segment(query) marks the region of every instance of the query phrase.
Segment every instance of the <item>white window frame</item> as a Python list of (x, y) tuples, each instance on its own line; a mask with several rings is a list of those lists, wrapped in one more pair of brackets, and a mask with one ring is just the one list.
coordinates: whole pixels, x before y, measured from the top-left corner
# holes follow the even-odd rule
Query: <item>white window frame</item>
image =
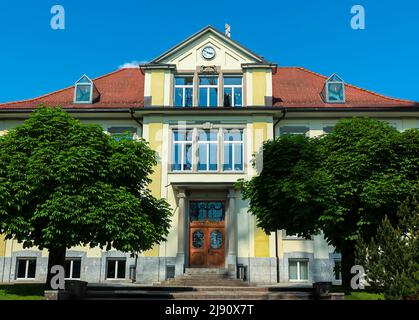
[[(36, 258), (20, 258), (20, 257), (16, 259), (16, 279), (19, 280), (32, 280), (36, 278), (36, 274), (37, 260)], [(25, 261), (25, 274), (24, 278), (22, 278), (18, 277), (19, 260), (20, 261)], [(35, 276), (30, 278), (28, 277), (29, 269), (29, 261), (31, 260), (35, 260)]]
[(68, 280), (75, 279), (80, 279), (81, 277), (81, 269), (80, 272), (80, 277), (77, 278), (73, 277), (73, 269), (74, 261), (80, 261), (80, 265), (81, 267), (81, 262), (82, 262), (80, 258), (66, 258), (66, 261), (70, 261), (70, 277), (67, 278), (67, 277), (64, 279), (70, 279)]
[[(73, 100), (75, 104), (91, 104), (93, 100), (93, 83), (91, 79), (86, 75), (84, 75), (78, 79), (75, 83), (74, 93), (74, 97)], [(77, 98), (77, 90), (78, 86), (86, 86), (89, 85), (90, 87), (90, 96), (89, 101), (78, 101)], [(90, 82), (88, 83), (79, 83), (82, 78), (83, 80), (84, 76)]]
[[(220, 92), (219, 87), (219, 78), (217, 74), (216, 76), (210, 75), (199, 75), (198, 78), (198, 91), (197, 95), (198, 105), (199, 108), (203, 108), (218, 107), (219, 101), (219, 96)], [(217, 105), (215, 106), (210, 106), (210, 89), (212, 88), (216, 88), (217, 90)], [(199, 81), (200, 81), (200, 78), (213, 78), (217, 79), (217, 85), (201, 85)], [(200, 100), (199, 102), (200, 94), (201, 89), (206, 89), (206, 97), (207, 99), (206, 106), (200, 106)]]
[[(333, 270), (334, 276), (334, 281), (342, 281), (342, 260), (340, 259), (334, 259), (334, 266)], [(336, 269), (336, 262), (339, 262), (340, 264), (340, 269), (339, 273), (340, 279), (336, 279), (336, 275), (335, 271)]]
[[(289, 259), (288, 262), (289, 265), (290, 263), (291, 262), (296, 262), (297, 264), (297, 279), (291, 279), (289, 274), (288, 277), (290, 282), (305, 282), (309, 281), (310, 276), (309, 275), (309, 261), (304, 259)], [(301, 279), (301, 271), (300, 264), (302, 263), (306, 263), (307, 265), (307, 279)], [(288, 273), (289, 271), (289, 266), (288, 267)]]
[[(172, 133), (172, 149), (171, 162), (172, 170), (170, 171), (177, 172), (191, 172), (193, 171), (194, 163), (193, 155), (195, 154), (195, 148), (194, 139), (195, 131), (194, 129), (190, 129), (186, 128), (188, 129), (173, 129), (171, 135)], [(181, 145), (181, 166), (180, 170), (174, 170), (173, 167), (174, 164), (175, 144), (177, 144)], [(175, 140), (174, 137), (174, 132), (176, 131), (185, 131), (185, 137), (187, 137), (188, 133), (186, 132), (191, 131), (192, 131), (192, 140)], [(187, 170), (183, 169), (186, 162), (187, 156), (186, 149), (186, 145), (191, 145), (192, 149), (191, 169)]]
[[(232, 90), (232, 103), (231, 107), (242, 107), (243, 105), (243, 76), (239, 75), (227, 75), (223, 77), (223, 99), (224, 97), (224, 89), (227, 88), (231, 88)], [(226, 78), (241, 78), (241, 84), (239, 85), (225, 85), (224, 83)], [(242, 92), (242, 102), (240, 106), (236, 105), (235, 100), (235, 90), (238, 88), (240, 88)], [(223, 100), (223, 107), (224, 105), (224, 98)]]
[[(196, 159), (197, 165), (197, 172), (218, 172), (219, 170), (219, 155), (220, 151), (219, 140), (219, 134), (220, 130), (219, 128), (209, 129), (203, 129), (199, 128), (201, 130), (206, 132), (209, 131), (217, 131), (217, 139), (215, 140), (210, 141), (206, 140), (202, 141), (199, 140), (198, 128), (196, 128), (197, 129), (193, 129), (197, 132), (197, 161)], [(210, 163), (209, 164), (210, 158), (210, 145), (214, 143), (217, 147), (217, 169), (215, 170), (211, 170), (209, 169)], [(207, 157), (206, 162), (206, 170), (199, 170), (198, 167), (200, 157), (199, 156), (199, 149), (200, 145), (206, 145), (206, 153)]]
[[(185, 96), (186, 88), (191, 88), (192, 90), (192, 106), (190, 107), (193, 107), (194, 95), (194, 76), (192, 75), (175, 75), (174, 78), (174, 82), (173, 101), (173, 106), (178, 108), (182, 108), (186, 107), (185, 104), (185, 100), (186, 94)], [(192, 85), (176, 85), (176, 78), (185, 78), (187, 77), (192, 77)], [(175, 101), (176, 89), (182, 89), (182, 104), (181, 106), (177, 106), (175, 105)]]
[[(245, 167), (244, 148), (244, 136), (245, 132), (244, 129), (240, 129), (234, 128), (232, 129), (222, 128), (222, 168), (221, 168), (223, 172), (244, 172)], [(226, 170), (224, 169), (225, 159), (224, 148), (226, 144), (231, 144), (232, 146), (232, 169), (230, 170)], [(233, 130), (239, 130), (243, 133), (241, 135), (243, 140), (239, 141), (225, 141), (224, 139), (225, 131), (230, 131)], [(240, 170), (235, 170), (235, 145), (236, 145), (241, 143), (242, 147), (242, 169)]]
[[(108, 258), (106, 261), (107, 265), (106, 266), (106, 280), (121, 280), (126, 279), (127, 274), (126, 269), (127, 263), (126, 259), (122, 258)], [(118, 272), (119, 264), (121, 261), (125, 261), (125, 277), (123, 278), (119, 278), (118, 276)], [(115, 263), (115, 277), (113, 278), (109, 278), (108, 275), (108, 263), (111, 262)]]

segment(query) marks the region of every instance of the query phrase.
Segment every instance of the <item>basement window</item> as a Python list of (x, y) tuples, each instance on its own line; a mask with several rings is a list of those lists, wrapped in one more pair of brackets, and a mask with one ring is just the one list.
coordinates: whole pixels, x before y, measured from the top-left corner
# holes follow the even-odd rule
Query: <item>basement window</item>
[(107, 260), (106, 269), (106, 280), (125, 279), (126, 277), (126, 259), (109, 259)]
[(74, 102), (77, 103), (84, 103), (88, 104), (92, 103), (93, 89), (93, 84), (91, 80), (85, 75), (83, 75), (75, 84), (74, 98)]
[(36, 258), (20, 258), (18, 259), (17, 260), (17, 270), (16, 279), (34, 279), (36, 274)]
[(326, 80), (325, 85), (323, 91), (323, 96), (324, 96), (327, 103), (344, 103), (345, 101), (345, 86), (344, 82), (338, 75), (334, 74)]

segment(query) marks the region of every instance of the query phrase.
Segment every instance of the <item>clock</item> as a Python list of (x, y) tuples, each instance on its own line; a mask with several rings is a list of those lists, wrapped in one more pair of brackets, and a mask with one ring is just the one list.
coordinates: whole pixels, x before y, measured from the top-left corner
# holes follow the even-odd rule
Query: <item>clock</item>
[(210, 46), (207, 46), (203, 48), (202, 53), (202, 57), (205, 59), (210, 60), (214, 58), (215, 56), (215, 50), (214, 48)]

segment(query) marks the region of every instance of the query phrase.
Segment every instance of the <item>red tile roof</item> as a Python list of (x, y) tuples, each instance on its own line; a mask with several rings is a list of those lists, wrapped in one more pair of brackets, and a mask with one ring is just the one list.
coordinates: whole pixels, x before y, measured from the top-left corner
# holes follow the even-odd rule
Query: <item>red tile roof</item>
[[(298, 108), (378, 108), (401, 107), (418, 107), (418, 103), (411, 101), (391, 98), (347, 84), (345, 85), (346, 95), (346, 102), (342, 104), (326, 104), (320, 95), (327, 77), (299, 67), (278, 67), (272, 77), (273, 95), (273, 105), (277, 107)], [(124, 68), (92, 80), (100, 95), (100, 99), (92, 104), (74, 104), (73, 100), (74, 90), (73, 86), (32, 99), (0, 104), (0, 110), (10, 109), (32, 109), (41, 104), (53, 106), (59, 105), (64, 108), (79, 109), (110, 109), (138, 107), (144, 107), (144, 73), (138, 68)]]
[(276, 72), (272, 77), (273, 102), (274, 106), (282, 107), (297, 108), (301, 107), (304, 108), (334, 108), (338, 107), (355, 108), (363, 108), (368, 107), (372, 108), (389, 107), (418, 106), (414, 101), (391, 98), (345, 83), (345, 91), (346, 99), (345, 103), (330, 104), (325, 102), (321, 94), (323, 88), (327, 77), (300, 67), (278, 67)]
[(144, 105), (144, 75), (139, 68), (123, 68), (92, 80), (96, 88), (100, 94), (100, 99), (92, 104), (74, 104), (74, 85), (61, 90), (57, 91), (32, 99), (0, 104), (0, 109), (29, 109), (34, 108), (41, 104), (52, 106), (60, 106), (64, 108), (91, 109), (121, 108), (134, 107), (140, 107)]

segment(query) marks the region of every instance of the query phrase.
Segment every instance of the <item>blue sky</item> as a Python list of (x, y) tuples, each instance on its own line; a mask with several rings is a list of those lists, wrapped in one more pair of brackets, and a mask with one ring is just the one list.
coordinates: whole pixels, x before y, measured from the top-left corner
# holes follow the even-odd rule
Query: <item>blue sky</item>
[[(202, 1), (136, 1), (120, 0), (116, 1), (70, 0), (22, 0), (18, 1), (0, 1), (0, 102), (30, 98), (71, 85), (84, 73), (93, 78), (115, 70), (125, 62), (150, 60), (205, 26), (210, 24), (222, 31), (225, 23), (231, 24), (232, 38), (269, 60), (283, 66), (301, 66), (326, 75), (337, 72), (346, 82), (390, 96), (419, 101), (419, 2), (414, 0), (333, 0), (327, 0), (225, 1), (212, 0)], [(366, 11), (366, 30), (354, 30), (350, 27), (351, 7), (357, 4), (363, 5)], [(56, 4), (64, 6), (66, 13), (65, 30), (52, 30), (50, 26), (51, 7)]]

